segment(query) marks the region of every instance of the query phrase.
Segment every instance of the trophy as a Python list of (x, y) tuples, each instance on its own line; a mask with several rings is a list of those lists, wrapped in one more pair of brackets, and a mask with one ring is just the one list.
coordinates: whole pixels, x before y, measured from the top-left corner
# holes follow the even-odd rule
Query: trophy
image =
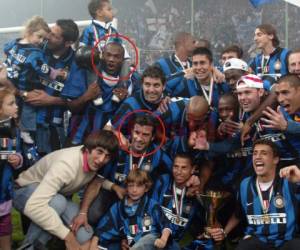
[(215, 228), (220, 227), (220, 223), (217, 220), (217, 213), (219, 209), (223, 207), (223, 206), (228, 200), (231, 194), (229, 192), (223, 191), (215, 191), (209, 190), (211, 191), (208, 191), (204, 194), (200, 194), (198, 198), (200, 202), (204, 208), (206, 212), (206, 225), (204, 235), (205, 238), (210, 239), (211, 237), (208, 232), (210, 228)]

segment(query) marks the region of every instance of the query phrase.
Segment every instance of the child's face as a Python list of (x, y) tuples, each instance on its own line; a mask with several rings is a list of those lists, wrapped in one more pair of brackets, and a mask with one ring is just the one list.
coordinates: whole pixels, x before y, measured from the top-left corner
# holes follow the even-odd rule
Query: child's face
[(110, 3), (106, 2), (104, 4), (103, 2), (102, 8), (99, 8), (96, 13), (97, 13), (97, 19), (99, 20), (107, 23), (112, 21), (114, 17), (114, 12), (112, 7)]
[(128, 183), (127, 186), (127, 190), (129, 201), (137, 201), (148, 191), (145, 184), (140, 185), (142, 184), (132, 183)]
[(48, 34), (45, 30), (40, 30), (35, 32), (34, 32), (30, 35), (29, 35), (28, 39), (30, 43), (35, 45), (39, 45), (47, 38)]
[(18, 107), (16, 104), (16, 100), (14, 95), (10, 94), (9, 94), (4, 97), (2, 105), (0, 109), (0, 115), (1, 119), (5, 119), (10, 117), (17, 118), (18, 116)]

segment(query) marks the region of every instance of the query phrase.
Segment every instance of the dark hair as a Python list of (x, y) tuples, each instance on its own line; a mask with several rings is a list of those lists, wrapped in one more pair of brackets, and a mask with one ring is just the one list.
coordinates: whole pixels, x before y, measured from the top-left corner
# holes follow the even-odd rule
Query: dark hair
[(142, 84), (143, 82), (145, 77), (155, 78), (159, 78), (161, 81), (163, 85), (165, 85), (166, 79), (165, 75), (161, 68), (159, 66), (155, 65), (151, 66), (150, 66), (145, 69), (142, 75)]
[(283, 83), (281, 82), (286, 82), (292, 87), (296, 88), (300, 87), (300, 79), (297, 75), (293, 74), (289, 74), (284, 76), (283, 76), (278, 80), (278, 84)]
[(89, 134), (84, 141), (84, 146), (82, 149), (83, 152), (86, 148), (89, 152), (97, 147), (102, 147), (102, 148), (107, 150), (112, 156), (117, 156), (118, 151), (119, 147), (119, 143), (117, 138), (113, 132), (112, 131), (104, 130), (99, 130), (99, 131)]
[(153, 128), (152, 133), (153, 137), (155, 135), (156, 129), (157, 124), (155, 118), (149, 114), (145, 113), (141, 114), (137, 114), (134, 119), (133, 124), (133, 125), (137, 124), (141, 126), (151, 126)]
[(228, 100), (233, 104), (234, 112), (234, 118), (232, 119), (236, 120), (238, 119), (239, 109), (240, 108), (239, 105), (238, 98), (232, 93), (226, 93), (222, 95), (221, 95), (219, 99), (220, 101), (220, 99), (224, 99)]
[(193, 52), (192, 56), (199, 55), (203, 55), (207, 57), (211, 64), (213, 61), (213, 55), (211, 51), (212, 50), (207, 49), (209, 48), (201, 47), (197, 47), (199, 48), (196, 48)]
[(172, 162), (174, 162), (176, 158), (181, 158), (189, 160), (192, 166), (194, 165), (194, 160), (192, 156), (190, 156), (192, 155), (186, 152), (180, 152), (176, 153), (176, 154), (174, 158), (174, 161)]
[(268, 139), (256, 139), (258, 140), (254, 141), (253, 146), (253, 151), (256, 145), (265, 145), (269, 146), (272, 150), (274, 158), (275, 157), (279, 157), (279, 151), (277, 145), (275, 143)]
[(96, 14), (97, 10), (102, 9), (105, 2), (106, 3), (110, 3), (110, 1), (108, 0), (91, 0), (89, 4), (88, 3), (88, 8), (89, 14), (90, 14), (92, 18), (96, 18)]
[(211, 45), (209, 40), (202, 38), (198, 38), (200, 39), (196, 39), (198, 43), (197, 47), (202, 47), (206, 48), (210, 50), (211, 49)]
[(56, 21), (56, 23), (62, 30), (62, 36), (65, 42), (67, 41), (76, 42), (79, 36), (79, 30), (77, 25), (73, 20), (69, 19), (60, 19)]
[(273, 35), (272, 43), (275, 48), (279, 46), (280, 42), (278, 37), (277, 34), (276, 29), (270, 24), (261, 24), (256, 27), (256, 29), (258, 29), (262, 32), (268, 35)]
[(131, 183), (135, 183), (139, 185), (145, 185), (147, 190), (149, 190), (150, 189), (152, 185), (152, 181), (150, 177), (148, 172), (144, 170), (140, 169), (133, 169), (135, 170), (131, 170), (127, 176), (127, 177), (125, 180), (125, 184), (126, 186)]
[(221, 55), (225, 54), (226, 53), (233, 52), (237, 54), (237, 58), (241, 59), (243, 56), (243, 52), (242, 48), (237, 45), (232, 45), (227, 47), (222, 51)]

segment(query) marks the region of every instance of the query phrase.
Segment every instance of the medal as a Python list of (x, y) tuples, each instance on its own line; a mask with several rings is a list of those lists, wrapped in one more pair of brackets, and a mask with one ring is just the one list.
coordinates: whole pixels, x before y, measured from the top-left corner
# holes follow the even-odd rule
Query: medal
[(143, 165), (143, 169), (148, 172), (150, 172), (151, 168), (151, 163), (149, 159), (148, 162)]
[(201, 89), (205, 98), (208, 103), (209, 107), (211, 107), (212, 100), (213, 90), (214, 81), (213, 83), (213, 77), (211, 77), (210, 82), (209, 88), (209, 92), (207, 95), (207, 93), (203, 86), (200, 84)]
[(176, 217), (175, 221), (178, 225), (180, 222), (180, 217), (182, 213), (183, 204), (183, 200), (185, 195), (186, 189), (185, 187), (183, 188), (180, 196), (180, 203), (177, 196), (176, 187), (176, 185), (174, 181), (173, 186), (173, 196), (174, 202), (176, 213)]
[(269, 208), (272, 197), (273, 191), (273, 183), (269, 192), (269, 199), (265, 201), (264, 199), (263, 201), (262, 192), (258, 181), (256, 178), (256, 185), (259, 198), (260, 203), (262, 208), (263, 214), (261, 218), (262, 218), (262, 222), (265, 224), (269, 224), (271, 223), (271, 219), (269, 214), (268, 213)]
[(129, 162), (130, 170), (138, 169), (140, 168), (142, 164), (144, 159), (145, 153), (143, 153), (143, 154), (138, 163), (139, 164), (134, 164), (133, 161), (133, 157), (131, 153), (130, 155)]
[(279, 59), (275, 62), (274, 66), (275, 70), (278, 70), (278, 72), (281, 68), (281, 63)]
[(265, 214), (262, 216), (262, 220), (264, 224), (270, 224), (271, 223), (271, 219), (269, 215), (270, 214)]

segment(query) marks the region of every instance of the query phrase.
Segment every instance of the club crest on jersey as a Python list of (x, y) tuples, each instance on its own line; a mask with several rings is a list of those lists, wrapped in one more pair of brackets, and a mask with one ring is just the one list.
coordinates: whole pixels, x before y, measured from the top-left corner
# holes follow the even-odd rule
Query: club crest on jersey
[(276, 208), (283, 208), (285, 204), (284, 199), (281, 195), (276, 195), (274, 199), (274, 204)]

